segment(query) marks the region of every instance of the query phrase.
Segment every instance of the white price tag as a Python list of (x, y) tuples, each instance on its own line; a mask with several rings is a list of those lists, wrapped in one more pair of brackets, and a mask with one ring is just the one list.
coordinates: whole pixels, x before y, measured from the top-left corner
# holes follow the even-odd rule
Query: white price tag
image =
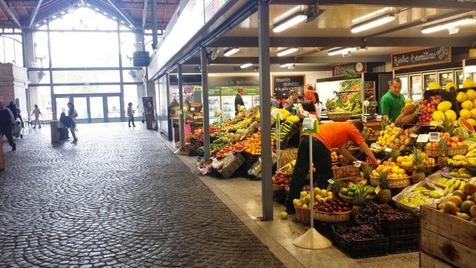
[(314, 118), (313, 118), (307, 117), (309, 118), (304, 118), (303, 123), (303, 132), (308, 133), (316, 133), (317, 131), (317, 120)]
[(429, 135), (429, 141), (432, 142), (438, 142), (440, 139), (440, 133), (438, 132), (430, 132)]
[(413, 139), (418, 137), (418, 134), (415, 134), (414, 133), (410, 134), (410, 137), (413, 138)]
[(328, 180), (329, 184), (333, 184), (336, 182), (332, 179), (330, 179)]
[(362, 114), (361, 119), (363, 123), (367, 123), (367, 116), (363, 115)]
[(424, 143), (428, 142), (429, 138), (430, 135), (428, 134), (420, 134), (417, 139), (417, 142), (420, 143)]
[(388, 148), (386, 148), (383, 150), (387, 153), (392, 153), (392, 149), (387, 147)]

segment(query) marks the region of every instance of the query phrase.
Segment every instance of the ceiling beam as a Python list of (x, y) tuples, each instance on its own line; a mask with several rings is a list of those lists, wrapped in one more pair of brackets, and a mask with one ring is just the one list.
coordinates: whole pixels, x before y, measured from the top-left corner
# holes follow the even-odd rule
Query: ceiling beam
[[(148, 0), (144, 0), (142, 16), (142, 29), (145, 29), (147, 18), (147, 12)], [(152, 0), (154, 1), (156, 0)]]
[(20, 20), (18, 16), (14, 10), (10, 8), (10, 7), (6, 2), (5, 0), (0, 0), (0, 5), (13, 20), (18, 27), (21, 28), (22, 28), (22, 26), (20, 22)]
[[(464, 47), (471, 47), (476, 40), (476, 36), (471, 37), (426, 37), (428, 38), (421, 37), (417, 38), (411, 37), (372, 37), (368, 38), (350, 37), (270, 37), (270, 47), (348, 47), (393, 47), (397, 46), (404, 47), (427, 46), (441, 46)], [(225, 36), (208, 45), (208, 47), (258, 47), (258, 37), (237, 37)]]
[(37, 4), (34, 9), (30, 19), (29, 28), (31, 28), (35, 22), (36, 17), (38, 13), (38, 11), (42, 4), (43, 0), (39, 0)]
[[(389, 6), (399, 6), (403, 7), (440, 8), (461, 9), (476, 10), (476, 2), (472, 1), (448, 0), (317, 0), (319, 5), (331, 5), (354, 4), (372, 5)], [(272, 1), (275, 2), (282, 2), (286, 0), (284, 0)]]
[(107, 1), (114, 9), (128, 24), (133, 26), (134, 28), (138, 28), (137, 26), (129, 16), (119, 8), (119, 6), (113, 1), (115, 0), (107, 0)]
[[(286, 57), (270, 57), (270, 63), (273, 64), (300, 63), (306, 64), (323, 65), (330, 65), (338, 63), (368, 62), (385, 62), (390, 60), (390, 55), (385, 56), (351, 56), (347, 57), (335, 56), (308, 56)], [(209, 62), (211, 64), (235, 65), (239, 65), (247, 63), (259, 64), (259, 57), (219, 57), (214, 60)], [(192, 57), (183, 64), (200, 64), (200, 58)]]

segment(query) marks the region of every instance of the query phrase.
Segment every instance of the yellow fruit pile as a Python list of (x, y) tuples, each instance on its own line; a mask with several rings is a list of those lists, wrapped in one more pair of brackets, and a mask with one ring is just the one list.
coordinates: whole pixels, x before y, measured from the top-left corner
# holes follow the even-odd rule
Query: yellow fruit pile
[(460, 111), (460, 117), (466, 119), (471, 125), (476, 126), (476, 91), (472, 89), (470, 89), (465, 92), (459, 92), (457, 95), (456, 100), (460, 103), (460, 107), (462, 108)]
[(387, 126), (386, 126), (385, 130), (381, 131), (380, 130), (379, 136), (376, 143), (381, 146), (384, 147), (392, 147), (389, 145), (393, 145), (398, 139), (401, 134), (404, 134), (404, 130), (402, 128), (396, 127), (397, 126), (393, 123)]
[(261, 133), (259, 132), (257, 133), (255, 133), (250, 137), (244, 141), (245, 145), (245, 152), (246, 152), (252, 155), (261, 155)]
[[(294, 199), (293, 202), (294, 206), (298, 208), (302, 208), (307, 209), (309, 208), (309, 204), (311, 200), (311, 195), (309, 191), (301, 191), (299, 199)], [(333, 194), (332, 192), (325, 189), (321, 189), (317, 187), (313, 189), (315, 203), (316, 202), (324, 202), (329, 199), (333, 199)]]
[(403, 179), (408, 177), (404, 169), (400, 168), (395, 162), (385, 161), (383, 164), (379, 165), (376, 169), (372, 171), (371, 176), (372, 177), (376, 178), (378, 177), (380, 172), (384, 172), (388, 174), (388, 177), (390, 180), (395, 179)]

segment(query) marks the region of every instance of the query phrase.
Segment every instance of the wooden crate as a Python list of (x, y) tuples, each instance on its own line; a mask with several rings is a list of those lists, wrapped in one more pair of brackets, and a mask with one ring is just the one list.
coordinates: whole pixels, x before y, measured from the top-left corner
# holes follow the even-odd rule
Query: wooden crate
[[(435, 209), (428, 206), (422, 206), (421, 209), (420, 249), (423, 253), (446, 262), (447, 265), (461, 267), (474, 267), (476, 258), (476, 224), (460, 219), (454, 216), (442, 213)], [(421, 267), (439, 267), (435, 265), (423, 266)], [(425, 259), (425, 261), (430, 261), (430, 259)]]
[(425, 252), (420, 252), (420, 268), (450, 268), (454, 267), (429, 255), (424, 253)]

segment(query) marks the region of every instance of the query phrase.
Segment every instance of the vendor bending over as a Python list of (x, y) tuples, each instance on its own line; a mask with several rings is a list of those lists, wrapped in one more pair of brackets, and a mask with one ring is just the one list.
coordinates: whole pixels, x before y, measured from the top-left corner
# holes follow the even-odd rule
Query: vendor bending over
[[(345, 148), (348, 142), (352, 141), (355, 145), (359, 146), (360, 151), (366, 154), (371, 164), (377, 163), (376, 158), (366, 143), (360, 132), (363, 130), (363, 124), (359, 121), (354, 122), (333, 122), (320, 125), (320, 129), (319, 133), (313, 134), (312, 144), (313, 160), (313, 164), (316, 169), (317, 185), (321, 188), (326, 188), (328, 184), (327, 180), (333, 177), (331, 154), (331, 148), (339, 148), (339, 152), (346, 158), (351, 161), (358, 160)], [(286, 209), (289, 214), (295, 214), (295, 209), (293, 205), (293, 200), (299, 197), (305, 183), (309, 170), (309, 137), (302, 138), (299, 145), (295, 168), (292, 174), (289, 194), (286, 203)]]

